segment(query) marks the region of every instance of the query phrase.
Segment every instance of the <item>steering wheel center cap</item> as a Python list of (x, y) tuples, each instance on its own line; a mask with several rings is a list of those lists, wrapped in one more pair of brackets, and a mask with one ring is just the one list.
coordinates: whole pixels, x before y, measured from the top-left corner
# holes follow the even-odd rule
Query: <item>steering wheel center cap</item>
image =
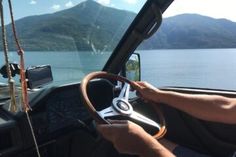
[(126, 102), (120, 101), (117, 103), (117, 107), (122, 110), (124, 111), (128, 111), (129, 109), (129, 108), (128, 104), (124, 103)]
[(127, 100), (119, 98), (115, 98), (114, 100), (113, 98), (113, 106), (116, 111), (124, 115), (128, 115), (132, 114), (133, 110), (133, 108)]

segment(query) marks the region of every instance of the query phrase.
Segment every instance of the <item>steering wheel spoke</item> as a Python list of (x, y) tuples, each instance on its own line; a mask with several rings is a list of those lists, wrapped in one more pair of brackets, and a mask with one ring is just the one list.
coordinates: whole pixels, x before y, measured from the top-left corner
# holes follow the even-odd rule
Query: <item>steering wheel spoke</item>
[(129, 98), (130, 85), (127, 83), (125, 83), (118, 97), (118, 98), (126, 100), (130, 99)]
[(131, 115), (129, 117), (134, 120), (136, 120), (148, 125), (155, 127), (159, 130), (161, 129), (159, 128), (161, 128), (159, 124), (149, 118), (148, 118), (145, 116), (137, 112), (133, 111)]
[(109, 107), (104, 109), (100, 111), (98, 111), (98, 114), (104, 119), (106, 119), (108, 117), (113, 117), (119, 115), (120, 115), (117, 111), (116, 112), (112, 106)]

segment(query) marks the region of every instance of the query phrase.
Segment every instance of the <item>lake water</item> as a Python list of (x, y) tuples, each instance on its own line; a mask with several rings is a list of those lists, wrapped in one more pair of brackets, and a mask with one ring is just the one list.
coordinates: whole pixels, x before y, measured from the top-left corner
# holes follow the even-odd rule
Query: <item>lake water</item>
[[(141, 71), (142, 80), (148, 81), (157, 86), (174, 86), (197, 87), (206, 88), (223, 89), (236, 90), (236, 49), (201, 49), (191, 50), (161, 50), (141, 51), (137, 51), (141, 56), (141, 65), (142, 73)], [(85, 74), (92, 71), (101, 69), (105, 60), (109, 57), (109, 54), (105, 53), (101, 55), (92, 54), (84, 52), (27, 52), (25, 56), (26, 60), (26, 66), (33, 65), (51, 64), (54, 78), (54, 84), (69, 83), (65, 80), (77, 81), (81, 80)], [(11, 52), (10, 57), (11, 61), (18, 61), (19, 59), (15, 52)], [(4, 65), (3, 53), (0, 57), (0, 65)], [(0, 82), (6, 82), (6, 79), (0, 78)], [(99, 62), (97, 59), (99, 57)]]
[(157, 86), (174, 86), (197, 87), (206, 88), (221, 89), (236, 90), (236, 49), (196, 49), (192, 50), (186, 49), (188, 50), (159, 50), (143, 52), (140, 53), (142, 59), (141, 63), (142, 69), (142, 79), (150, 82)]

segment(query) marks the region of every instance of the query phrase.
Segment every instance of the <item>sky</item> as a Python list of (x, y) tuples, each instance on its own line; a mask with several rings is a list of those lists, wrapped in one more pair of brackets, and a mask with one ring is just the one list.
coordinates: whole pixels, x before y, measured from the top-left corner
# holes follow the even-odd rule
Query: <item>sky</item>
[[(26, 16), (33, 15), (39, 15), (48, 13), (52, 13), (58, 11), (70, 8), (86, 0), (11, 0), (12, 2), (13, 7), (13, 11), (15, 19), (19, 19)], [(133, 10), (131, 11), (137, 10), (137, 7), (141, 8), (141, 7), (145, 1), (146, 0), (93, 0), (95, 1), (102, 4), (106, 6), (120, 8), (118, 9)], [(9, 13), (8, 6), (8, 2), (7, 0), (3, 0), (4, 14), (5, 18), (7, 22), (5, 23), (8, 23), (10, 18)]]
[[(185, 13), (195, 13), (212, 17), (217, 18), (226, 18), (232, 21), (236, 22), (236, 0), (174, 0), (174, 1), (164, 14), (164, 17), (174, 16), (175, 15)], [(85, 0), (12, 0), (14, 12), (15, 20), (27, 16), (32, 15), (36, 15), (48, 13), (52, 13), (58, 11), (72, 7)], [(121, 9), (129, 10), (137, 12), (137, 8), (139, 8), (143, 5), (144, 1), (142, 0), (94, 0), (106, 6), (115, 7)], [(5, 17), (9, 19), (7, 0), (3, 0), (3, 4), (5, 11)]]
[(236, 0), (174, 0), (173, 4), (170, 6), (164, 14), (164, 18), (165, 17), (173, 16), (177, 14), (188, 13), (197, 13), (203, 15), (209, 16), (215, 18), (225, 18), (230, 20), (236, 22)]

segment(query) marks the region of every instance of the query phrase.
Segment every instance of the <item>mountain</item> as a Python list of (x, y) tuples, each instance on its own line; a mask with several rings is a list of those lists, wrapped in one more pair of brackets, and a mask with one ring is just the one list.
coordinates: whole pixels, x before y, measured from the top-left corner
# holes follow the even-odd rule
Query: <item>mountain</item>
[[(132, 19), (137, 15), (133, 13), (126, 11), (103, 6), (96, 2), (91, 0), (87, 0), (69, 9), (58, 12), (51, 14), (27, 17), (16, 21), (16, 25), (19, 38), (25, 50), (35, 51), (39, 51), (46, 50), (44, 51), (83, 50), (90, 50), (95, 48), (98, 50), (109, 49), (109, 47), (105, 44), (110, 43), (113, 48), (117, 43)], [(14, 50), (14, 43), (12, 39), (12, 34), (11, 27), (9, 24), (7, 28), (9, 43), (9, 48)], [(109, 32), (106, 30), (110, 30)]]
[(203, 48), (236, 48), (236, 23), (225, 19), (216, 19), (205, 16), (194, 14), (183, 14), (175, 16), (164, 19), (162, 24), (160, 28), (156, 34), (150, 39), (149, 44), (145, 42), (141, 47), (147, 49), (170, 49)]
[[(115, 46), (129, 24), (136, 14), (128, 11), (106, 7), (92, 0), (88, 0), (83, 2), (72, 8), (51, 14), (26, 17), (16, 21), (17, 30), (23, 49), (30, 51), (47, 51), (90, 50), (95, 49), (99, 51), (105, 49), (107, 50), (112, 49), (107, 45)], [(230, 21), (225, 19), (216, 19), (195, 14), (183, 14), (164, 19), (162, 24), (157, 33), (150, 38), (148, 43), (144, 42), (140, 47), (142, 49), (173, 49), (196, 48), (236, 48), (236, 23)], [(9, 49), (14, 51), (15, 47), (10, 24), (7, 27)], [(3, 44), (0, 42), (1, 49)]]

